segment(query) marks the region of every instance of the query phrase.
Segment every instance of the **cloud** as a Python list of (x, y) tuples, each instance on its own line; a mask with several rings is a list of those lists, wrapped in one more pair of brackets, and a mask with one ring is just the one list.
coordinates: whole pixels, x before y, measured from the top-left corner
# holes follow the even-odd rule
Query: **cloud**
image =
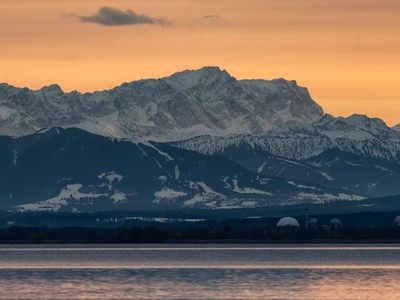
[(162, 26), (167, 26), (172, 24), (164, 19), (156, 18), (143, 14), (138, 14), (131, 10), (124, 11), (117, 8), (111, 7), (101, 7), (96, 14), (88, 16), (76, 16), (83, 22), (94, 23), (105, 26), (131, 26), (135, 25), (146, 24)]
[(201, 16), (200, 21), (211, 23), (214, 24), (221, 24), (225, 22), (223, 18), (221, 16), (217, 15), (206, 15), (202, 17)]

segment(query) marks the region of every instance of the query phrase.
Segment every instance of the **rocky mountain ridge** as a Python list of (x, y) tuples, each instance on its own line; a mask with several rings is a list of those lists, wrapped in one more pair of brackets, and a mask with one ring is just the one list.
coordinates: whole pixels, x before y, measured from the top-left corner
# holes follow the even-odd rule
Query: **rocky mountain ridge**
[(353, 115), (347, 118), (340, 117), (336, 118), (326, 114), (323, 118), (311, 124), (307, 124), (296, 122), (288, 122), (283, 125), (267, 131), (262, 135), (257, 136), (251, 135), (234, 135), (222, 137), (209, 136), (203, 136), (197, 137), (184, 141), (177, 142), (172, 144), (188, 150), (196, 151), (200, 153), (211, 155), (216, 154), (225, 148), (245, 143), (253, 147), (258, 147), (272, 154), (293, 159), (302, 160), (314, 157), (330, 149), (340, 150), (367, 158), (400, 162), (400, 134), (396, 131), (390, 128), (381, 119), (372, 119), (362, 115)]
[[(35, 91), (27, 88), (17, 88), (0, 83), (0, 208), (12, 208), (20, 210), (76, 210), (180, 208), (242, 208), (299, 203), (323, 203), (335, 200), (357, 200), (367, 197), (378, 197), (400, 194), (400, 126), (390, 128), (380, 119), (357, 114), (346, 117), (334, 117), (325, 113), (304, 88), (286, 79), (264, 80), (238, 80), (217, 67), (206, 67), (198, 70), (186, 70), (161, 79), (147, 79), (123, 84), (113, 89), (91, 93), (65, 92), (57, 85), (51, 85)], [(146, 176), (142, 176), (141, 170), (146, 170)]]
[(272, 128), (291, 120), (308, 123), (321, 119), (323, 113), (322, 108), (314, 102), (305, 88), (297, 86), (296, 82), (279, 79), (270, 81), (262, 80), (237, 80), (226, 72), (216, 67), (207, 67), (197, 70), (180, 72), (164, 78), (142, 80), (124, 84), (111, 90), (83, 94), (78, 92), (64, 93), (58, 85), (51, 85), (35, 91), (25, 88), (16, 88), (6, 84), (0, 84), (0, 135), (20, 136), (31, 134), (43, 128), (62, 127), (76, 127), (95, 133), (118, 138), (139, 139), (162, 141), (180, 140), (204, 134), (221, 135), (242, 133), (258, 135)]

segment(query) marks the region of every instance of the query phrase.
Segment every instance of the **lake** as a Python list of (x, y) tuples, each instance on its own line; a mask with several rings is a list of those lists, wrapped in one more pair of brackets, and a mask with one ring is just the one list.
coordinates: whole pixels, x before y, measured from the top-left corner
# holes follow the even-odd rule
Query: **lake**
[(158, 245), (0, 245), (0, 299), (24, 299), (28, 298), (51, 299), (169, 299), (356, 299), (400, 299), (400, 245), (222, 245), (205, 244), (197, 245), (165, 244)]

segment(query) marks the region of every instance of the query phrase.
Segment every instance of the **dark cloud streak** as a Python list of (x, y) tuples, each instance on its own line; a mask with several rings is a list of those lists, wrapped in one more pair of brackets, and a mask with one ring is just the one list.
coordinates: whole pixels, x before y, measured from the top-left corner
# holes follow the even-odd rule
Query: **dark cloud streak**
[(164, 19), (156, 18), (143, 14), (138, 14), (131, 10), (124, 11), (117, 8), (111, 7), (101, 7), (96, 14), (88, 16), (76, 16), (83, 22), (94, 23), (105, 26), (129, 26), (145, 24), (163, 26), (167, 26), (172, 24)]

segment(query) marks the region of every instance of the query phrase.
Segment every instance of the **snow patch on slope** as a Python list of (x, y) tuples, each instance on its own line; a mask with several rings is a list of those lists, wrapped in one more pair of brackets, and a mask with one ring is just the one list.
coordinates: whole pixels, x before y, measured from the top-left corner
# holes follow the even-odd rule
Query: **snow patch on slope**
[(105, 172), (99, 175), (98, 177), (99, 179), (103, 179), (107, 181), (107, 184), (102, 185), (107, 187), (110, 192), (113, 188), (113, 183), (115, 182), (119, 183), (123, 178), (123, 176), (113, 171), (109, 171), (111, 172)]
[(172, 201), (173, 202), (178, 199), (187, 195), (185, 192), (177, 191), (170, 188), (164, 187), (163, 189), (154, 193), (155, 200), (154, 198), (153, 203), (157, 203), (170, 202)]
[(232, 180), (233, 184), (233, 188), (232, 190), (237, 193), (244, 194), (252, 194), (267, 195), (271, 195), (273, 194), (264, 191), (252, 188), (246, 187), (239, 187), (238, 180), (236, 179), (234, 179)]
[(22, 212), (27, 211), (50, 211), (55, 212), (59, 210), (64, 206), (67, 206), (71, 200), (94, 199), (107, 196), (109, 195), (105, 194), (84, 193), (80, 192), (82, 185), (80, 184), (70, 184), (65, 186), (57, 196), (47, 200), (35, 203), (24, 204), (17, 206), (17, 210)]
[(215, 191), (206, 184), (207, 183), (201, 182), (197, 182), (197, 183), (203, 191), (202, 193), (197, 194), (190, 199), (185, 201), (183, 205), (185, 207), (195, 207), (201, 204), (201, 206), (205, 206), (209, 208), (215, 208), (216, 206), (216, 201), (219, 200), (224, 199), (227, 197), (226, 196), (222, 194)]
[(125, 193), (121, 192), (116, 192), (110, 197), (114, 202), (115, 203), (126, 203), (127, 201), (127, 195)]
[(178, 164), (177, 166), (176, 164), (174, 169), (175, 173), (175, 179), (178, 180), (179, 180), (180, 176), (180, 172)]
[(321, 194), (303, 193), (299, 193), (296, 197), (297, 199), (303, 201), (301, 202), (306, 202), (310, 200), (314, 203), (326, 203), (332, 201), (338, 200), (345, 201), (358, 201), (363, 200), (366, 198), (357, 195), (343, 194), (344, 193), (334, 194), (327, 193)]

